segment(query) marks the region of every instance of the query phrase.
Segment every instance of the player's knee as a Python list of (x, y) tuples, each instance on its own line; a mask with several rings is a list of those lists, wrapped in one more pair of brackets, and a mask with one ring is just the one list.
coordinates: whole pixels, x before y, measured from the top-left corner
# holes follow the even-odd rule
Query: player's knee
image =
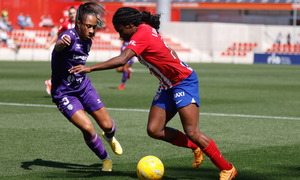
[(159, 131), (155, 131), (157, 130), (151, 128), (147, 128), (147, 134), (151, 137), (155, 139), (161, 139), (161, 135)]
[(185, 131), (185, 132), (188, 138), (194, 141), (199, 137), (199, 132), (197, 130), (193, 129), (188, 129), (186, 130)]
[(85, 137), (88, 136), (93, 136), (94, 132), (95, 132), (94, 128), (92, 124), (86, 124), (82, 126), (81, 125), (81, 130)]
[(113, 127), (113, 122), (112, 124), (111, 120), (109, 120), (101, 122), (101, 127), (103, 131), (108, 132), (112, 131)]

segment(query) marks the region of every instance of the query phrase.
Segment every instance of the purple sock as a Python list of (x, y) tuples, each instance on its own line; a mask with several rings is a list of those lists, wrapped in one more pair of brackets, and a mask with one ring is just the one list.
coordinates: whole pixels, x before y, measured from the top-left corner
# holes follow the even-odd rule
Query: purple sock
[(125, 72), (124, 70), (122, 79), (122, 83), (123, 85), (126, 81), (128, 77), (129, 73), (129, 71), (127, 71)]
[(115, 123), (113, 119), (111, 119), (113, 124), (113, 128), (111, 132), (105, 132), (105, 136), (108, 138), (111, 138), (115, 135), (116, 129)]
[(102, 160), (106, 158), (107, 157), (107, 153), (103, 145), (101, 140), (97, 134), (95, 134), (94, 137), (90, 138), (91, 139), (87, 138), (84, 138), (86, 143), (93, 152)]

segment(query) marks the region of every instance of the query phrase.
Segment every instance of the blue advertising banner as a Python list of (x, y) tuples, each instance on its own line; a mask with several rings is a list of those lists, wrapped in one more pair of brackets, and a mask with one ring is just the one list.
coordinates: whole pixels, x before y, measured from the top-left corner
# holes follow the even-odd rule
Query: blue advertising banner
[(275, 64), (292, 65), (300, 65), (300, 55), (295, 55), (279, 54), (275, 53), (269, 54), (256, 54), (255, 52), (254, 57), (254, 64)]

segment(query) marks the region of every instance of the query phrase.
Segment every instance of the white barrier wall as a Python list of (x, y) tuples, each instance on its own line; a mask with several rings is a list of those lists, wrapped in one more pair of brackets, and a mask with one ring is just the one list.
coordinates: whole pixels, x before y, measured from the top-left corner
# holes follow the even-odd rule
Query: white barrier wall
[[(290, 26), (251, 25), (245, 24), (221, 23), (216, 23), (200, 22), (196, 23), (192, 22), (171, 22), (167, 23), (162, 23), (160, 31), (164, 37), (168, 37), (172, 39), (172, 41), (180, 43), (183, 47), (191, 49), (191, 52), (183, 51), (177, 51), (178, 55), (183, 61), (190, 62), (210, 62), (233, 63), (253, 63), (254, 52), (266, 52), (267, 49), (272, 47), (278, 33), (282, 32), (282, 43), (285, 43), (287, 34), (290, 33), (294, 42), (298, 35), (297, 30)], [(51, 50), (39, 49), (21, 49), (17, 55), (11, 50), (7, 48), (0, 48), (0, 60), (23, 60), (50, 61), (51, 57)], [(249, 52), (244, 56), (234, 56), (222, 55), (222, 52), (226, 51), (233, 43), (240, 43), (238, 42), (244, 43), (246, 42), (257, 43), (258, 46), (250, 52)], [(120, 50), (92, 50), (88, 61), (104, 61), (119, 54)]]
[[(0, 48), (0, 60), (25, 61), (51, 61), (51, 55), (52, 51), (39, 48), (40, 49), (20, 49), (18, 53), (17, 55), (13, 50), (12, 50), (8, 48)], [(120, 50), (92, 50), (89, 55), (88, 61), (91, 62), (96, 62), (108, 60), (110, 58), (116, 56), (120, 54)]]
[[(265, 52), (269, 48), (271, 48), (276, 39), (277, 33), (282, 32), (282, 43), (286, 43), (286, 37), (289, 32), (294, 40), (295, 42), (298, 35), (297, 30), (290, 26), (281, 26), (259, 25), (238, 24), (230, 23), (206, 23), (178, 22), (162, 23), (162, 33), (167, 36), (185, 45), (190, 48), (195, 52), (196, 56), (184, 56), (182, 59), (186, 61), (197, 62), (207, 62), (242, 63), (253, 63), (254, 52)], [(248, 52), (246, 56), (225, 56), (221, 54), (234, 43), (238, 43), (240, 42), (257, 43), (258, 46), (251, 52)]]

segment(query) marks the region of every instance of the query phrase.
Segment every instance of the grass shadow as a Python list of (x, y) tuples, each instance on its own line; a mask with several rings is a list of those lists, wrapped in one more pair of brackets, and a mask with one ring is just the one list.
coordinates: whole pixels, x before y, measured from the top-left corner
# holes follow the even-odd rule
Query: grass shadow
[(102, 166), (103, 165), (99, 163), (88, 165), (79, 164), (71, 163), (66, 163), (62, 162), (45, 160), (41, 159), (33, 159), (35, 160), (31, 161), (22, 162), (21, 167), (22, 168), (26, 170), (33, 170), (31, 166), (36, 166), (54, 168), (64, 169), (67, 170), (67, 173), (63, 172), (51, 172), (51, 175), (47, 173), (44, 173), (44, 176), (46, 176), (46, 178), (60, 178), (64, 177), (73, 178), (89, 178), (105, 176), (109, 176), (112, 178), (127, 177), (132, 178), (136, 178), (137, 176), (135, 171), (130, 171), (123, 172), (119, 171), (107, 172), (103, 172), (100, 170)]

